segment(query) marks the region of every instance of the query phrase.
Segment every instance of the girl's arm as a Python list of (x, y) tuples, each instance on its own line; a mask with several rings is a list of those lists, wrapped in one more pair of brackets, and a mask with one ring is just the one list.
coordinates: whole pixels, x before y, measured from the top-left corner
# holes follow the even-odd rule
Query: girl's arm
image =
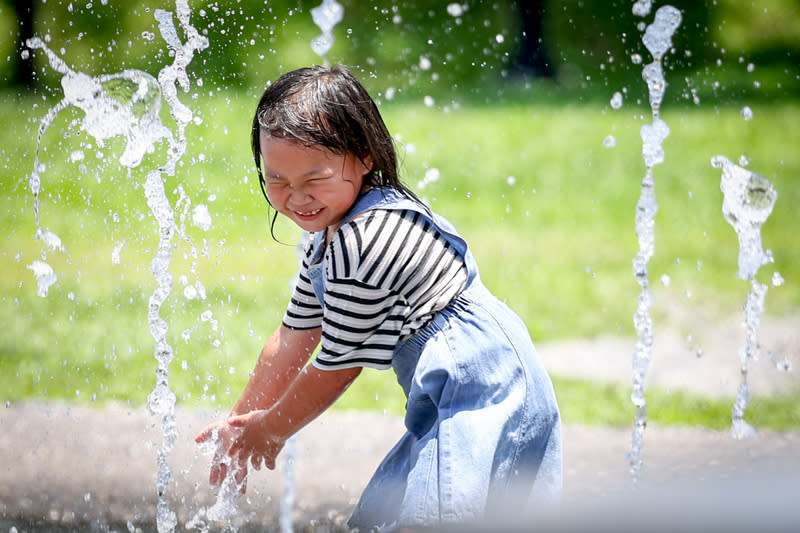
[(305, 330), (294, 330), (281, 325), (266, 342), (246, 387), (231, 412), (232, 416), (244, 414), (251, 411), (269, 408), (281, 397), (308, 361), (320, 340), (321, 328)]
[(256, 469), (260, 468), (262, 461), (270, 469), (275, 468), (275, 459), (282, 448), (286, 440), (332, 405), (361, 372), (361, 367), (338, 370), (320, 370), (313, 366), (308, 366), (301, 371), (291, 383), (283, 396), (269, 409), (251, 412), (227, 420), (231, 426), (242, 429), (241, 433), (234, 441), (228, 452), (229, 457), (238, 457), (240, 464), (250, 462)]
[[(282, 325), (273, 333), (264, 346), (249, 381), (232, 411), (231, 415), (239, 415), (255, 410), (265, 409), (273, 405), (283, 394), (305, 365), (319, 342), (321, 332), (321, 328), (306, 330), (292, 330)], [(247, 464), (246, 459), (233, 463), (227, 457), (227, 452), (234, 441), (242, 432), (241, 428), (231, 426), (226, 419), (207, 426), (194, 440), (199, 443), (211, 442), (216, 448), (210, 471), (210, 483), (214, 486), (221, 486), (232, 467), (235, 473), (235, 481), (244, 492), (247, 472)]]

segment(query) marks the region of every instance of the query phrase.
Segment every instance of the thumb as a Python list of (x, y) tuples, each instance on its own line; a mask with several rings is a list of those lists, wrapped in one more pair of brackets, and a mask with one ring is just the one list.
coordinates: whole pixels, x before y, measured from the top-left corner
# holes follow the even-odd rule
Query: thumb
[(250, 413), (229, 417), (226, 421), (228, 424), (234, 427), (242, 427), (246, 425), (249, 421), (251, 417), (251, 413)]

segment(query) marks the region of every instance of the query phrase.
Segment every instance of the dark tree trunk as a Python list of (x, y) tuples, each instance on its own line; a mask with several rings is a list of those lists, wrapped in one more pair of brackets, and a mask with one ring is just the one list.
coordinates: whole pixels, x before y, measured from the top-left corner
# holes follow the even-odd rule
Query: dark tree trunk
[(521, 37), (519, 55), (517, 61), (517, 67), (522, 73), (538, 77), (554, 77), (555, 71), (546, 50), (544, 34), (544, 0), (516, 0), (517, 9), (521, 18)]
[(35, 78), (34, 65), (32, 57), (29, 53), (24, 58), (21, 52), (27, 48), (26, 41), (34, 35), (34, 20), (35, 2), (38, 0), (14, 0), (14, 8), (17, 14), (18, 26), (18, 38), (15, 56), (16, 57), (15, 66), (13, 77), (13, 83), (18, 86), (30, 87), (34, 86)]

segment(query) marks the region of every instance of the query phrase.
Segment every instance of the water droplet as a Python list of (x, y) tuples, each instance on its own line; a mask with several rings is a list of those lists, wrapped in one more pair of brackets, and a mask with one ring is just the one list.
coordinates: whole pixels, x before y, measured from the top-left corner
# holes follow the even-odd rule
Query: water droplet
[(427, 170), (422, 180), (418, 184), (418, 188), (423, 189), (429, 185), (439, 180), (441, 175), (440, 170), (434, 167)]
[(778, 287), (784, 285), (785, 281), (781, 274), (777, 271), (773, 273), (772, 277), (771, 282), (774, 287)]
[(632, 9), (632, 13), (636, 16), (642, 17), (646, 16), (650, 13), (652, 6), (652, 0), (637, 0), (633, 5)]
[(57, 277), (50, 265), (42, 261), (35, 261), (26, 267), (32, 271), (37, 280), (38, 287), (37, 294), (41, 297), (46, 297), (50, 287), (57, 281)]
[(647, 167), (652, 167), (664, 161), (664, 151), (661, 145), (670, 132), (669, 128), (663, 120), (659, 118), (655, 118), (652, 124), (646, 124), (641, 127), (640, 134), (643, 142), (642, 151), (644, 160)]
[(665, 274), (661, 276), (660, 280), (663, 286), (667, 287), (671, 285), (671, 278), (669, 275)]
[(774, 186), (766, 177), (748, 170), (733, 163), (723, 156), (712, 157), (712, 166), (723, 169), (720, 187), (723, 193), (723, 204), (722, 209), (724, 217), (733, 227), (739, 239), (740, 248), (738, 264), (739, 270), (737, 275), (742, 279), (753, 279), (760, 266), (771, 262), (768, 254), (762, 248), (760, 229), (771, 213), (777, 198), (777, 192)]
[(39, 228), (36, 233), (35, 238), (44, 242), (51, 252), (60, 251), (64, 253), (65, 249), (59, 236), (52, 232), (48, 230)]
[(125, 243), (117, 243), (112, 250), (111, 255), (111, 261), (112, 265), (116, 265), (120, 264), (121, 260), (121, 250)]
[(419, 57), (419, 66), (421, 70), (426, 71), (430, 69), (431, 67), (431, 60), (424, 56)]
[(423, 100), (426, 107), (431, 107), (435, 104), (435, 100), (432, 96), (426, 95)]
[(446, 9), (448, 14), (454, 17), (458, 17), (462, 16), (464, 12), (464, 8), (461, 4), (457, 3), (449, 3)]
[(616, 146), (617, 142), (616, 138), (612, 135), (607, 135), (603, 140), (603, 146), (607, 148), (612, 148)]
[(782, 358), (775, 358), (773, 354), (770, 354), (772, 358), (776, 368), (780, 372), (790, 372), (792, 369), (792, 365), (791, 361), (784, 357)]
[(185, 298), (189, 299), (187, 300), (192, 300), (196, 298), (198, 294), (196, 288), (192, 285), (187, 285), (184, 289), (183, 293)]
[(329, 32), (343, 19), (344, 9), (336, 0), (325, 0), (318, 6), (311, 9), (312, 21), (325, 33)]
[(740, 113), (743, 118), (748, 121), (752, 119), (753, 117), (753, 113), (752, 109), (748, 106), (744, 106), (741, 110)]
[(334, 39), (333, 35), (329, 33), (324, 33), (312, 39), (311, 43), (311, 47), (314, 52), (321, 57), (324, 57), (327, 53), (331, 49), (333, 45)]
[(208, 231), (212, 225), (212, 218), (208, 208), (205, 204), (200, 204), (194, 207), (192, 217), (193, 223), (204, 231)]
[(513, 186), (516, 182), (516, 178), (513, 176), (508, 176), (506, 180), (506, 181), (509, 186)]
[(619, 109), (622, 107), (623, 103), (623, 96), (621, 92), (617, 91), (613, 95), (610, 101), (610, 104), (613, 109)]

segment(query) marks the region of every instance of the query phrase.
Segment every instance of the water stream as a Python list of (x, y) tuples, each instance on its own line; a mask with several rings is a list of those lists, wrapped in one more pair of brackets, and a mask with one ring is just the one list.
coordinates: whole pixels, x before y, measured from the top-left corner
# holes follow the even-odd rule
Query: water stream
[[(154, 152), (156, 143), (163, 140), (167, 142), (166, 162), (159, 168), (148, 172), (144, 186), (147, 205), (158, 224), (158, 246), (149, 268), (158, 284), (148, 301), (147, 319), (155, 345), (154, 354), (157, 361), (156, 383), (147, 400), (148, 413), (159, 419), (163, 437), (157, 453), (157, 526), (159, 533), (175, 531), (178, 516), (170, 508), (167, 496), (173, 477), (168, 461), (178, 437), (175, 415), (176, 397), (169, 384), (169, 367), (173, 359), (173, 350), (166, 338), (168, 325), (159, 312), (172, 291), (173, 279), (170, 269), (173, 238), (177, 232), (188, 241), (196, 258), (197, 253), (183, 228), (177, 222), (164, 185), (166, 178), (175, 174), (176, 165), (186, 151), (185, 129), (193, 118), (193, 112), (178, 99), (178, 85), (186, 93), (190, 87), (186, 69), (196, 52), (208, 47), (208, 42), (190, 23), (191, 11), (187, 0), (176, 0), (174, 13), (161, 9), (154, 10), (160, 33), (173, 57), (172, 64), (164, 66), (155, 78), (143, 71), (131, 70), (94, 77), (71, 69), (37, 37), (30, 39), (26, 45), (33, 50), (41, 50), (47, 55), (51, 68), (62, 74), (61, 83), (65, 97), (45, 115), (40, 124), (35, 162), (29, 181), (34, 200), (37, 239), (42, 239), (51, 251), (61, 248), (59, 237), (40, 226), (39, 201), (42, 174), (46, 168), (40, 161), (38, 148), (44, 134), (59, 112), (72, 105), (85, 113), (81, 128), (100, 146), (109, 138), (123, 136), (127, 143), (118, 163), (129, 168), (138, 167), (146, 154)], [(37, 278), (39, 295), (46, 296), (50, 285), (56, 281), (57, 276), (46, 262), (46, 251), (42, 259), (29, 267)], [(176, 129), (171, 130), (163, 125), (159, 117), (162, 96), (167, 103)], [(186, 41), (182, 43), (175, 25), (176, 17)], [(194, 212), (204, 223), (206, 219), (202, 209)]]
[(744, 420), (745, 411), (749, 403), (750, 396), (747, 378), (749, 361), (756, 359), (759, 353), (758, 332), (768, 285), (756, 281), (756, 276), (761, 266), (773, 262), (772, 252), (763, 250), (760, 230), (772, 211), (777, 198), (777, 191), (771, 182), (765, 177), (733, 163), (723, 156), (716, 156), (711, 159), (711, 166), (721, 169), (722, 173), (720, 187), (723, 193), (723, 203), (722, 210), (724, 218), (735, 229), (739, 242), (738, 270), (737, 277), (750, 282), (750, 289), (744, 305), (745, 342), (740, 351), (740, 370), (741, 380), (732, 410), (732, 437), (739, 439), (755, 436), (755, 429)]
[[(634, 483), (638, 480), (643, 461), (644, 433), (647, 423), (647, 404), (645, 396), (645, 383), (647, 371), (652, 358), (654, 337), (653, 322), (650, 313), (652, 298), (647, 264), (655, 252), (654, 220), (658, 207), (656, 199), (653, 167), (663, 162), (665, 157), (662, 144), (670, 132), (668, 125), (660, 117), (660, 109), (667, 83), (664, 77), (662, 59), (672, 46), (671, 38), (681, 21), (681, 13), (674, 6), (661, 6), (656, 12), (653, 22), (647, 26), (641, 39), (652, 56), (653, 61), (643, 67), (642, 75), (647, 85), (652, 116), (652, 123), (643, 125), (640, 132), (642, 140), (642, 153), (647, 171), (641, 183), (641, 193), (636, 207), (635, 226), (640, 249), (633, 262), (633, 273), (641, 289), (634, 318), (634, 323), (638, 338), (635, 346), (632, 363), (633, 373), (633, 386), (631, 399), (635, 407), (634, 427), (628, 460)], [(634, 15), (645, 16), (650, 12), (652, 2), (636, 1), (633, 9)]]

